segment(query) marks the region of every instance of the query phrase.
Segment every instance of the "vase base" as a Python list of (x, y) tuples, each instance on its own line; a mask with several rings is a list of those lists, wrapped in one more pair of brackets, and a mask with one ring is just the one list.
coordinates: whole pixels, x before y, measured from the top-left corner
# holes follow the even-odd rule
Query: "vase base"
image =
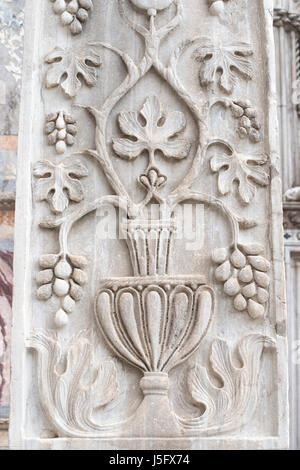
[(167, 396), (153, 395), (147, 395), (132, 417), (127, 422), (122, 431), (122, 437), (131, 438), (177, 438), (185, 436), (181, 428), (171, 407), (169, 400)]

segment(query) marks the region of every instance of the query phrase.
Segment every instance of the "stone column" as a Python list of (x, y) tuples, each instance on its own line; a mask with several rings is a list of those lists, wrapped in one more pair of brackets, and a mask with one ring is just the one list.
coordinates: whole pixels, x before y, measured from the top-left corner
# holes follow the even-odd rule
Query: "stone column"
[(274, 4), (274, 30), (277, 70), (277, 94), (280, 136), (281, 142), (281, 162), (284, 193), (284, 218), (286, 254), (287, 300), (287, 304), (289, 315), (289, 335), (290, 390), (290, 440), (292, 449), (299, 448), (300, 444), (299, 438), (300, 422), (298, 410), (299, 406), (299, 364), (296, 359), (297, 351), (297, 345), (300, 337), (298, 304), (299, 300), (297, 293), (297, 264), (295, 260), (299, 259), (300, 243), (300, 162), (299, 153), (300, 81), (300, 2), (296, 0), (276, 0)]
[(277, 134), (275, 74), (271, 0), (257, 0), (58, 0), (41, 2), (26, 0), (26, 30), (17, 200), (12, 375), (11, 449), (282, 449), (288, 447), (287, 351), (283, 264), (282, 201)]

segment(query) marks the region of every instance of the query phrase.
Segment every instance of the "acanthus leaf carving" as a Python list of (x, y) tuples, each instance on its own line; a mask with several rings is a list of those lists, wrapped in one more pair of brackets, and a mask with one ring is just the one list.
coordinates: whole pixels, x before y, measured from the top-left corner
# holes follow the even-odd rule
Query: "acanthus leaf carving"
[(155, 166), (155, 151), (159, 150), (163, 153), (165, 157), (179, 159), (185, 158), (188, 155), (191, 145), (186, 139), (181, 139), (176, 136), (186, 128), (186, 119), (182, 112), (176, 111), (164, 116), (159, 99), (155, 96), (149, 96), (140, 111), (141, 116), (146, 120), (144, 127), (139, 120), (139, 112), (124, 112), (119, 115), (119, 124), (120, 128), (124, 134), (130, 136), (130, 138), (114, 138), (113, 143), (114, 150), (121, 158), (133, 159), (139, 156), (146, 149), (149, 154), (149, 166)]
[(95, 51), (86, 49), (75, 49), (68, 50), (57, 47), (45, 57), (45, 62), (51, 65), (46, 75), (46, 84), (47, 88), (52, 88), (60, 85), (68, 97), (74, 98), (81, 87), (81, 78), (85, 81), (88, 86), (93, 86), (96, 84), (98, 76), (95, 68), (101, 66), (101, 61), (99, 56)]
[(216, 45), (211, 43), (209, 39), (205, 38), (203, 40), (203, 45), (196, 50), (195, 57), (201, 64), (199, 76), (201, 85), (206, 86), (215, 83), (217, 83), (224, 92), (231, 94), (239, 76), (247, 80), (252, 79), (253, 74), (253, 70), (251, 62), (249, 59), (253, 52), (249, 45), (245, 43), (239, 43), (228, 45)]
[(231, 147), (227, 142), (217, 141), (209, 144), (209, 151), (214, 154), (210, 161), (211, 170), (218, 174), (218, 186), (219, 192), (223, 195), (230, 193), (234, 189), (233, 182), (238, 181), (238, 192), (242, 200), (246, 204), (250, 204), (256, 193), (256, 188), (252, 181), (261, 186), (265, 186), (269, 184), (269, 176), (262, 167), (267, 163), (267, 156), (263, 154), (247, 154), (238, 152)]
[(228, 343), (222, 339), (217, 339), (213, 342), (210, 357), (210, 365), (213, 371), (222, 380), (222, 386), (216, 386), (209, 376), (207, 368), (197, 363), (194, 367), (189, 370), (187, 378), (187, 386), (194, 405), (198, 407), (205, 406), (205, 411), (200, 417), (191, 419), (187, 418), (181, 419), (180, 422), (188, 433), (192, 434), (196, 432), (209, 436), (233, 431), (248, 423), (256, 409), (258, 396), (259, 376), (261, 365), (261, 358), (263, 351), (267, 348), (275, 348), (275, 343), (271, 338), (258, 334), (252, 334), (242, 338), (237, 347), (238, 353), (242, 363), (240, 368), (234, 365)]
[(47, 201), (49, 204), (52, 211), (57, 214), (63, 213), (68, 206), (70, 200), (77, 203), (82, 201), (84, 197), (84, 192), (80, 179), (88, 175), (87, 167), (80, 162), (68, 164), (63, 163), (56, 165), (48, 161), (39, 161), (34, 168), (34, 175), (38, 180), (36, 184), (36, 194), (39, 201)]
[[(93, 412), (96, 408), (103, 407), (115, 399), (119, 391), (119, 384), (115, 362), (111, 359), (107, 359), (100, 363), (97, 357), (97, 352), (93, 335), (87, 329), (80, 332), (63, 345), (59, 341), (56, 333), (51, 330), (44, 331), (34, 331), (27, 340), (27, 346), (37, 351), (38, 363), (38, 379), (41, 402), (43, 408), (54, 430), (59, 436), (82, 437), (93, 436), (99, 429), (105, 431), (106, 427), (101, 428), (93, 423), (92, 416)], [(64, 360), (65, 366), (62, 371), (61, 365)]]

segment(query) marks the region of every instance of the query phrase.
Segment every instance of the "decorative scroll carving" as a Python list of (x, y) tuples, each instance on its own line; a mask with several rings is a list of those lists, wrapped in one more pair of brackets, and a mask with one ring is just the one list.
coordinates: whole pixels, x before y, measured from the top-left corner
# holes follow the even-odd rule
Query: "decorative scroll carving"
[(253, 52), (249, 45), (244, 43), (238, 43), (226, 46), (212, 44), (209, 38), (203, 38), (202, 41), (203, 45), (196, 50), (195, 59), (201, 63), (200, 72), (200, 82), (203, 87), (212, 84), (217, 83), (224, 92), (231, 94), (239, 76), (247, 80), (252, 79), (253, 72), (251, 63), (248, 57), (252, 55)]
[(47, 88), (52, 88), (60, 85), (68, 97), (74, 98), (81, 87), (81, 82), (79, 77), (83, 79), (88, 86), (94, 86), (97, 81), (97, 73), (94, 67), (98, 67), (102, 64), (99, 55), (94, 51), (90, 49), (81, 49), (67, 50), (57, 47), (46, 56), (45, 62), (51, 65), (46, 75), (46, 84)]
[(51, 113), (46, 117), (45, 132), (47, 135), (48, 145), (52, 145), (55, 146), (56, 151), (59, 155), (65, 153), (67, 146), (73, 146), (75, 142), (75, 138), (77, 131), (76, 120), (69, 115), (63, 111), (59, 111), (61, 112)]
[(200, 407), (204, 405), (205, 411), (200, 417), (191, 419), (186, 418), (180, 420), (180, 424), (184, 427), (186, 432), (192, 435), (196, 433), (208, 436), (221, 434), (239, 429), (250, 421), (257, 405), (258, 395), (258, 385), (261, 362), (261, 356), (265, 348), (274, 348), (275, 344), (271, 338), (256, 334), (252, 334), (243, 338), (238, 344), (237, 349), (242, 362), (241, 367), (236, 367), (233, 363), (229, 347), (226, 341), (218, 339), (213, 342), (210, 358), (210, 365), (213, 372), (222, 380), (222, 386), (218, 387), (211, 379), (207, 368), (197, 364), (188, 372), (187, 385), (193, 404)]
[(57, 214), (63, 213), (68, 206), (70, 201), (78, 202), (82, 201), (84, 197), (84, 193), (82, 185), (79, 179), (87, 176), (88, 172), (87, 167), (80, 162), (72, 164), (63, 164), (63, 163), (56, 165), (48, 161), (39, 161), (34, 168), (34, 175), (38, 180), (36, 187), (36, 193), (38, 201), (43, 201), (44, 200), (48, 202), (52, 211)]
[(216, 279), (221, 282), (224, 282), (224, 291), (226, 295), (234, 298), (233, 304), (236, 310), (241, 312), (247, 311), (250, 317), (254, 319), (263, 318), (265, 311), (265, 305), (269, 298), (268, 288), (271, 280), (267, 274), (270, 268), (270, 264), (262, 255), (264, 248), (261, 244), (253, 243), (254, 244), (240, 245), (230, 254), (226, 248), (216, 249), (213, 254), (213, 261), (219, 265), (215, 273)]
[[(118, 382), (117, 371), (113, 360), (107, 360), (100, 363), (97, 359), (97, 355), (92, 334), (86, 331), (82, 331), (70, 339), (68, 343), (63, 346), (58, 340), (56, 334), (49, 330), (33, 332), (27, 342), (29, 348), (36, 349), (38, 357), (38, 379), (41, 404), (48, 419), (58, 436), (80, 437), (94, 434), (97, 427), (92, 420), (92, 413), (96, 408), (103, 407), (115, 399), (118, 393)], [(62, 360), (66, 364), (62, 370)]]
[(60, 15), (61, 21), (64, 26), (68, 26), (72, 34), (76, 35), (81, 33), (83, 29), (83, 24), (88, 20), (89, 14), (93, 6), (92, 0), (50, 0), (53, 4), (53, 11), (58, 15)]

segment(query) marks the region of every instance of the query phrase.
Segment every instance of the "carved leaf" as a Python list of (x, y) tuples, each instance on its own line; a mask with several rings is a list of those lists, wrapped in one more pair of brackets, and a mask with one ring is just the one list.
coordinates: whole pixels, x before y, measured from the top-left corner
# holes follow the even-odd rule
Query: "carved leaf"
[[(231, 192), (235, 181), (238, 181), (238, 191), (241, 198), (246, 204), (250, 203), (255, 195), (256, 189), (251, 180), (259, 185), (264, 186), (269, 185), (269, 175), (260, 167), (268, 161), (266, 155), (248, 155), (236, 152), (232, 148), (225, 144), (222, 146), (213, 144), (214, 148), (214, 155), (211, 159), (210, 164), (212, 171), (219, 173), (218, 182), (218, 188), (221, 194), (225, 195)], [(225, 151), (224, 147), (228, 150), (230, 154)]]
[(46, 77), (46, 84), (47, 88), (51, 88), (60, 85), (69, 97), (75, 97), (81, 86), (81, 78), (85, 81), (88, 86), (94, 86), (97, 81), (97, 72), (95, 68), (101, 65), (100, 57), (97, 53), (91, 50), (88, 51), (84, 49), (74, 50), (67, 50), (57, 47), (45, 57), (45, 62), (52, 65), (48, 71)]
[[(116, 153), (122, 158), (133, 159), (140, 155), (146, 149), (151, 156), (156, 150), (160, 150), (166, 157), (180, 159), (184, 158), (188, 155), (190, 148), (190, 144), (187, 140), (175, 138), (181, 132), (186, 128), (186, 119), (182, 112), (176, 111), (164, 116), (159, 99), (155, 96), (150, 96), (146, 101), (140, 112), (124, 112), (119, 115), (119, 125), (122, 131), (126, 135), (131, 138), (117, 138), (113, 140), (113, 147)], [(145, 126), (140, 121), (139, 114), (145, 119)]]
[(238, 43), (227, 46), (219, 45), (214, 45), (207, 40), (204, 46), (197, 50), (197, 54), (196, 59), (202, 63), (200, 70), (200, 81), (202, 86), (206, 86), (212, 83), (218, 83), (220, 88), (227, 93), (232, 93), (235, 84), (237, 80), (237, 74), (248, 80), (252, 78), (252, 74), (253, 72), (251, 62), (247, 57), (252, 55), (253, 53), (248, 44), (244, 43)]
[[(96, 435), (108, 428), (95, 425), (91, 418), (92, 413), (95, 408), (102, 407), (111, 402), (116, 396), (118, 392), (118, 386), (117, 371), (113, 361), (108, 360), (100, 364), (97, 359), (98, 355), (93, 336), (89, 331), (83, 330), (62, 346), (53, 331), (39, 331), (32, 334), (28, 341), (27, 345), (37, 351), (39, 364), (38, 370), (38, 380), (41, 403), (51, 424), (60, 436), (67, 437), (86, 437)], [(65, 366), (62, 372), (60, 366), (63, 362)]]
[(61, 164), (55, 165), (48, 161), (41, 161), (36, 164), (33, 172), (35, 177), (39, 179), (36, 186), (36, 193), (39, 201), (48, 200), (51, 210), (55, 213), (61, 213), (69, 206), (69, 200), (76, 202), (82, 201), (84, 194), (81, 182), (77, 180), (88, 175), (88, 169), (80, 162), (68, 165)]
[(271, 338), (257, 334), (252, 334), (242, 338), (238, 345), (238, 354), (242, 361), (242, 367), (236, 367), (233, 363), (230, 350), (227, 342), (221, 339), (217, 339), (213, 342), (210, 360), (210, 365), (215, 374), (220, 378), (222, 383), (221, 387), (216, 386), (209, 376), (207, 368), (198, 364), (189, 371), (187, 383), (194, 405), (206, 407), (203, 415), (195, 419), (182, 419), (181, 422), (187, 430), (202, 432), (208, 435), (220, 434), (240, 428), (250, 420), (257, 406), (258, 390), (258, 384), (261, 362), (261, 358), (264, 348), (276, 346)]

